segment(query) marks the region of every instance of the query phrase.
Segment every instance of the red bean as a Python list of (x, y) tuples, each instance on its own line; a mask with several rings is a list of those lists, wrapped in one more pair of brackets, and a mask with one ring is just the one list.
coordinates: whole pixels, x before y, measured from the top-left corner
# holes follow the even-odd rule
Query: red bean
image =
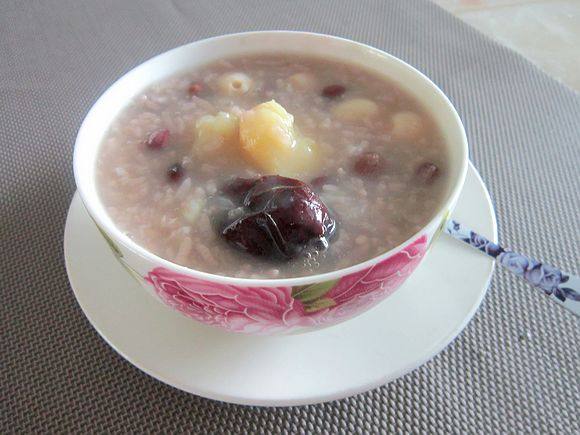
[(346, 89), (344, 86), (338, 84), (334, 84), (326, 87), (322, 90), (322, 94), (324, 97), (331, 98), (335, 98), (339, 97), (345, 93)]
[(168, 179), (172, 182), (176, 182), (177, 181), (183, 176), (183, 169), (180, 163), (175, 163), (169, 167), (167, 171), (167, 175)]
[(147, 140), (146, 139), (146, 144), (149, 148), (154, 149), (159, 149), (164, 147), (168, 145), (169, 137), (170, 133), (168, 129), (159, 129), (150, 134)]
[(427, 184), (431, 184), (436, 178), (439, 174), (439, 170), (438, 166), (430, 162), (427, 162), (420, 165), (416, 170), (416, 175), (423, 183)]
[(203, 85), (197, 82), (193, 82), (188, 88), (188, 92), (190, 96), (197, 96), (201, 93), (203, 89)]
[(374, 152), (369, 152), (359, 155), (354, 164), (354, 171), (359, 175), (366, 176), (370, 176), (375, 175), (379, 173), (385, 169), (386, 163), (382, 157), (378, 153)]

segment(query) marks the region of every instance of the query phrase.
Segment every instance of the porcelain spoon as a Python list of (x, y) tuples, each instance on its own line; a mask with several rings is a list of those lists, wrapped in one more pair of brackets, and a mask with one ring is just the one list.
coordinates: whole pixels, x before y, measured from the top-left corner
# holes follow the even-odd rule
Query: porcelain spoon
[(580, 316), (580, 277), (562, 271), (555, 267), (518, 253), (508, 250), (493, 242), (453, 220), (449, 220), (444, 231), (454, 238), (468, 244), (479, 251), (488, 255), (496, 260), (498, 264), (525, 280), (532, 285), (540, 289), (552, 300), (573, 312), (576, 316)]

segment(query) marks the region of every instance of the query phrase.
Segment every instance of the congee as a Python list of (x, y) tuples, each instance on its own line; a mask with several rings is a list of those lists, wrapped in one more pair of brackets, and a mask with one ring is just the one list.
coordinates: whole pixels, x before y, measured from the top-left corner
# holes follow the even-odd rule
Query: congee
[(225, 59), (166, 79), (142, 91), (118, 116), (103, 140), (97, 160), (97, 184), (101, 199), (114, 223), (140, 246), (170, 261), (201, 271), (235, 277), (258, 278), (288, 278), (332, 271), (360, 263), (395, 247), (417, 232), (433, 217), (448, 188), (448, 149), (436, 125), (420, 103), (392, 82), (358, 66), (321, 59), (274, 55)]

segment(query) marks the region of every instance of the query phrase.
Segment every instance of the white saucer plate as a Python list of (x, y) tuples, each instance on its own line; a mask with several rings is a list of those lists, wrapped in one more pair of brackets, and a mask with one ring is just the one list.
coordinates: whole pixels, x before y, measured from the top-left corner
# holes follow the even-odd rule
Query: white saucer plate
[[(146, 293), (118, 263), (86, 212), (77, 193), (72, 201), (66, 223), (64, 243), (67, 272), (78, 303), (93, 326), (108, 344), (132, 364), (160, 381), (190, 393), (213, 399), (248, 405), (275, 406), (302, 405), (339, 399), (379, 387), (419, 367), (445, 348), (463, 329), (473, 316), (486, 292), (494, 267), (492, 259), (444, 235), (436, 241), (424, 262), (398, 291), (376, 307), (354, 319), (323, 330), (299, 335), (264, 337), (233, 334), (199, 324), (162, 305)], [(470, 165), (466, 183), (452, 217), (496, 242), (498, 237), (495, 216), (488, 192), (475, 169)]]

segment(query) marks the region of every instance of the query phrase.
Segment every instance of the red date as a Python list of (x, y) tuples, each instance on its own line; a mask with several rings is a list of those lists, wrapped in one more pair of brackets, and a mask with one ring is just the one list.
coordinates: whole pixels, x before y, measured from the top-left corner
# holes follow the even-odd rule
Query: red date
[(224, 186), (221, 193), (234, 203), (230, 210), (223, 210), (221, 216), (217, 218), (219, 235), (235, 248), (253, 255), (281, 260), (287, 260), (297, 257), (309, 247), (320, 249), (327, 249), (330, 240), (336, 231), (337, 224), (326, 206), (318, 196), (306, 183), (293, 179), (275, 175), (261, 177), (254, 179), (236, 179)]

